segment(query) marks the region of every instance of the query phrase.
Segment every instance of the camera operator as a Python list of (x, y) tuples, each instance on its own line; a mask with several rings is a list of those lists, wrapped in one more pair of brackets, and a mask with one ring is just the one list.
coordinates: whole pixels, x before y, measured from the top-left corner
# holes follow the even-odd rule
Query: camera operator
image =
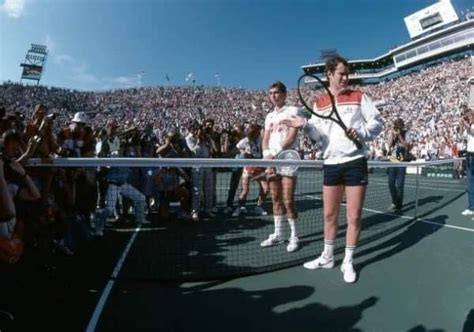
[[(209, 118), (205, 120), (204, 125), (205, 134), (206, 134), (211, 144), (211, 158), (222, 158), (221, 143), (221, 136), (215, 129), (215, 122), (213, 118)], [(212, 168), (212, 173), (213, 181), (214, 185), (212, 189), (212, 208), (209, 210), (213, 213), (218, 213), (217, 206), (217, 194), (215, 185), (217, 182), (217, 169)]]
[(221, 156), (221, 148), (220, 137), (219, 133), (216, 132), (214, 128), (215, 123), (213, 119), (210, 118), (205, 120), (203, 127), (205, 133), (210, 143), (211, 151), (211, 157), (214, 158), (220, 158)]
[[(19, 211), (16, 206), (12, 208), (11, 204), (14, 200), (18, 204), (25, 202), (38, 201), (41, 197), (40, 193), (36, 186), (21, 164), (16, 161), (22, 154), (22, 138), (20, 133), (14, 129), (10, 129), (3, 133), (1, 142), (3, 146), (2, 156), (0, 166), (2, 169), (0, 176), (5, 183), (2, 184), (1, 194), (2, 198), (2, 218), (0, 221), (0, 247), (1, 249), (0, 258), (12, 262), (17, 261), (23, 252), (23, 243), (21, 239), (23, 231), (22, 216), (14, 211)], [(10, 203), (4, 189), (6, 189), (12, 201)], [(3, 205), (5, 205), (5, 211), (3, 211)]]
[(4, 164), (3, 159), (0, 158), (0, 223), (7, 222), (16, 217), (16, 213), (14, 203), (8, 188), (7, 182), (4, 176)]
[(24, 141), (29, 143), (32, 139), (37, 146), (33, 152), (32, 156), (44, 158), (55, 156), (53, 155), (58, 152), (59, 148), (53, 133), (53, 121), (57, 118), (57, 113), (48, 114), (48, 108), (42, 104), (37, 104), (34, 109), (32, 119), (26, 126), (24, 132)]
[[(157, 173), (155, 179), (157, 195), (154, 202), (159, 202), (159, 215), (161, 219), (167, 219), (169, 216), (169, 205), (170, 201), (179, 201), (182, 210), (179, 216), (183, 219), (189, 219), (189, 215), (191, 208), (190, 200), (191, 196), (189, 188), (189, 176), (182, 168), (174, 167), (161, 167)], [(156, 153), (161, 158), (180, 158), (181, 147), (179, 145), (179, 134), (174, 131), (169, 131), (164, 139), (165, 143), (157, 149)], [(182, 184), (180, 180), (181, 179), (185, 181)]]
[(463, 137), (467, 140), (466, 157), (466, 167), (468, 190), (468, 206), (462, 213), (462, 215), (474, 215), (474, 112), (465, 105), (463, 105), (461, 111), (463, 116), (460, 121), (460, 130), (463, 134)]
[[(140, 143), (141, 157), (146, 158), (153, 158), (157, 156), (155, 151), (158, 145), (158, 140), (153, 130), (153, 125), (147, 124), (144, 129), (140, 136)], [(151, 202), (154, 192), (154, 183), (153, 179), (157, 169), (151, 168), (143, 168), (142, 171), (143, 180), (141, 184), (141, 192), (145, 195), (146, 199), (146, 205), (149, 212), (150, 210)]]
[[(404, 162), (414, 160), (410, 152), (412, 145), (412, 140), (409, 132), (405, 127), (404, 121), (400, 118), (394, 120), (392, 128), (389, 134), (388, 143), (388, 149), (389, 159), (394, 162)], [(404, 185), (405, 181), (406, 167), (394, 167), (396, 166), (388, 168), (388, 184), (391, 196), (392, 203), (387, 210), (400, 213), (403, 205)]]
[(2, 138), (3, 149), (2, 153), (2, 157), (4, 164), (4, 175), (7, 182), (16, 184), (20, 192), (20, 196), (22, 200), (31, 201), (39, 199), (41, 196), (36, 186), (21, 164), (16, 161), (23, 153), (22, 147), (23, 143), (22, 138), (20, 133), (12, 129), (3, 133)]
[[(117, 202), (120, 197), (122, 198), (122, 215), (127, 212), (123, 203), (123, 198), (129, 199), (133, 205), (135, 216), (135, 222), (140, 225), (151, 223), (145, 217), (145, 196), (134, 186), (129, 181), (130, 169), (126, 167), (110, 167), (105, 168), (101, 168), (100, 173), (99, 185), (101, 193), (99, 203), (101, 208), (97, 212), (96, 227), (94, 235), (99, 236), (103, 236), (106, 218), (113, 218), (113, 223), (121, 219), (117, 212)], [(130, 139), (135, 140), (131, 137), (138, 131), (134, 127), (128, 128), (120, 133), (118, 131), (118, 124), (114, 121), (110, 121), (107, 126), (107, 132), (101, 132), (100, 142), (96, 146), (96, 152), (98, 157), (109, 157), (113, 158), (122, 157), (125, 151), (124, 144), (130, 144), (126, 141)]]
[(82, 157), (82, 149), (84, 145), (84, 141), (86, 134), (85, 125), (86, 127), (87, 117), (84, 112), (77, 112), (74, 116), (70, 123), (67, 127), (62, 129), (58, 136), (58, 143), (60, 146), (60, 153), (61, 157), (76, 157), (78, 158)]
[[(237, 147), (237, 143), (245, 137), (244, 126), (240, 124), (235, 124), (233, 128), (225, 137), (224, 142), (225, 154), (227, 158), (242, 159), (245, 157), (239, 152), (241, 151)], [(240, 180), (242, 175), (243, 169), (242, 167), (235, 167), (231, 169), (231, 176), (229, 189), (226, 203), (226, 207), (224, 211), (225, 214), (229, 214), (233, 212), (234, 208), (233, 204), (236, 192), (238, 188)]]
[[(215, 214), (211, 211), (213, 200), (213, 192), (215, 187), (214, 178), (211, 168), (199, 167), (193, 167), (192, 172), (192, 220), (197, 221), (199, 220), (200, 203), (204, 201), (204, 211), (209, 217), (214, 218)], [(207, 136), (205, 128), (196, 123), (192, 123), (189, 128), (189, 133), (186, 137), (186, 142), (189, 149), (195, 158), (211, 158), (211, 152), (213, 149), (213, 141)]]
[[(68, 248), (67, 252), (76, 250), (79, 244), (84, 241), (90, 239), (90, 227), (91, 215), (95, 212), (97, 197), (96, 172), (95, 168), (68, 168), (64, 169), (58, 169), (52, 183), (56, 196), (55, 198), (59, 205), (60, 215), (65, 227), (65, 241), (64, 245)], [(77, 112), (71, 120), (70, 124), (66, 127), (62, 129), (58, 135), (58, 143), (60, 147), (59, 153), (61, 157), (72, 158), (92, 157), (94, 153), (95, 141), (92, 128), (88, 124), (88, 116), (83, 112)], [(70, 198), (68, 199), (62, 199), (61, 192)]]

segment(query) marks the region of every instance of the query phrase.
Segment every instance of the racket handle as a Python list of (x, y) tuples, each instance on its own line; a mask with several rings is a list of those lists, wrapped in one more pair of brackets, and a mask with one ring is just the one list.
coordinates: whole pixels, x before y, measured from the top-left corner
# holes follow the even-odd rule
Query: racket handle
[(340, 125), (343, 129), (345, 132), (347, 137), (353, 141), (353, 142), (359, 150), (363, 148), (363, 146), (361, 142), (356, 138), (353, 138), (349, 136), (348, 132), (348, 128), (343, 125), (344, 124)]
[(356, 139), (353, 140), (353, 141), (356, 146), (358, 149), (362, 149), (363, 147), (362, 143), (360, 141)]

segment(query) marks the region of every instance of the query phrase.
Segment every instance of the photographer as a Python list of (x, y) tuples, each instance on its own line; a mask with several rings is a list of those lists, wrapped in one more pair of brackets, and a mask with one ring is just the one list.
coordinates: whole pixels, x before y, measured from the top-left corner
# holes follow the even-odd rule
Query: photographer
[[(156, 158), (156, 152), (155, 150), (158, 145), (158, 140), (156, 136), (153, 131), (153, 127), (151, 124), (147, 124), (144, 129), (140, 136), (140, 142), (141, 158)], [(151, 203), (154, 192), (154, 183), (153, 179), (156, 172), (155, 168), (150, 167), (148, 168), (141, 168), (142, 174), (141, 192), (145, 195), (146, 199), (146, 204), (148, 211), (150, 211)]]
[(467, 216), (474, 215), (474, 112), (467, 107), (467, 105), (463, 105), (461, 111), (463, 116), (460, 121), (460, 130), (463, 134), (463, 137), (467, 140), (466, 157), (466, 171), (468, 187), (468, 207), (461, 214)]
[(53, 126), (53, 121), (57, 118), (57, 113), (48, 114), (48, 108), (42, 104), (37, 104), (33, 112), (33, 116), (31, 122), (26, 125), (24, 132), (24, 141), (27, 142), (34, 140), (36, 146), (32, 153), (32, 157), (39, 157), (44, 158), (51, 157), (59, 151), (59, 147), (54, 136), (52, 128)]
[[(77, 249), (80, 243), (90, 239), (90, 226), (91, 214), (95, 212), (97, 197), (96, 172), (94, 168), (67, 168), (65, 169), (57, 169), (55, 176), (51, 184), (54, 189), (55, 195), (55, 201), (59, 204), (60, 215), (65, 227), (65, 246), (72, 252)], [(83, 112), (77, 112), (71, 120), (70, 124), (66, 127), (62, 129), (58, 136), (58, 142), (60, 146), (59, 153), (61, 157), (70, 158), (75, 158), (92, 157), (94, 153), (95, 141), (92, 129), (87, 123), (88, 119), (87, 115)], [(69, 196), (69, 199), (64, 199), (61, 194)]]
[[(389, 134), (388, 143), (388, 149), (389, 159), (393, 162), (406, 162), (414, 159), (410, 153), (412, 146), (412, 141), (409, 132), (405, 127), (404, 122), (401, 118), (397, 118), (393, 123), (392, 129)], [(403, 205), (404, 185), (405, 181), (406, 167), (390, 167), (388, 170), (388, 184), (391, 196), (392, 203), (387, 210), (400, 213)]]
[(16, 213), (14, 203), (10, 193), (8, 189), (7, 182), (4, 176), (4, 164), (3, 159), (0, 159), (0, 223), (7, 222), (16, 217)]
[(39, 200), (41, 196), (37, 188), (23, 167), (16, 160), (22, 153), (22, 138), (19, 132), (11, 128), (2, 134), (2, 140), (3, 145), (2, 158), (0, 164), (1, 170), (0, 174), (1, 194), (1, 203), (2, 210), (0, 222), (0, 259), (5, 260), (11, 263), (16, 262), (23, 252), (23, 243), (21, 239), (23, 231), (23, 226), (20, 220), (19, 214), (15, 213), (16, 207), (11, 205), (15, 201), (19, 204)]
[[(210, 143), (211, 153), (211, 158), (222, 158), (221, 143), (221, 135), (215, 129), (215, 121), (211, 118), (207, 118), (204, 123), (204, 130), (207, 137)], [(213, 214), (218, 212), (217, 206), (216, 208), (217, 202), (217, 194), (215, 185), (217, 182), (217, 169), (211, 168), (214, 186), (211, 188), (212, 192), (212, 206), (210, 210)]]
[(23, 244), (21, 240), (17, 241), (20, 245), (15, 248), (14, 243), (12, 243), (11, 229), (14, 229), (16, 218), (16, 212), (12, 196), (4, 176), (4, 164), (2, 159), (0, 159), (0, 260), (12, 263), (16, 262), (21, 256), (23, 249)]
[(8, 184), (13, 184), (18, 186), (20, 200), (31, 201), (38, 200), (41, 196), (36, 186), (21, 164), (16, 161), (23, 153), (22, 147), (23, 145), (21, 134), (14, 130), (7, 130), (2, 136), (3, 149), (2, 156), (4, 167), (4, 176)]
[[(225, 136), (224, 143), (226, 156), (227, 158), (244, 159), (237, 147), (238, 142), (245, 137), (244, 126), (240, 124), (235, 124), (232, 131), (231, 131)], [(231, 169), (231, 176), (229, 189), (226, 204), (226, 208), (224, 211), (225, 214), (231, 214), (234, 210), (233, 204), (236, 192), (238, 188), (241, 177), (243, 171), (243, 167), (235, 167)]]
[(77, 112), (74, 116), (70, 123), (67, 127), (62, 129), (58, 136), (58, 143), (60, 146), (60, 153), (61, 157), (75, 157), (79, 158), (83, 156), (83, 149), (85, 141), (86, 136), (86, 132), (85, 127), (86, 127), (87, 117), (84, 112)]
[[(183, 169), (175, 167), (161, 167), (157, 173), (155, 179), (157, 195), (154, 201), (159, 202), (159, 215), (161, 219), (167, 219), (169, 216), (169, 205), (171, 201), (179, 201), (182, 210), (180, 214), (183, 219), (188, 219), (191, 208), (190, 200), (191, 196), (187, 183), (189, 183), (189, 177)], [(156, 153), (161, 158), (179, 158), (181, 149), (179, 146), (179, 134), (173, 131), (167, 133), (165, 139), (165, 143), (157, 149)], [(184, 182), (180, 183), (181, 178)]]
[[(211, 168), (199, 167), (194, 167), (192, 170), (192, 216), (192, 220), (198, 221), (201, 201), (204, 202), (204, 211), (209, 217), (214, 218), (215, 214), (210, 210), (212, 209), (213, 191), (215, 187), (214, 179)], [(196, 123), (192, 123), (188, 129), (189, 133), (186, 137), (186, 142), (189, 149), (195, 158), (211, 158), (211, 152), (213, 148), (212, 140), (210, 140), (206, 133), (205, 128)]]
[[(122, 215), (127, 212), (123, 204), (123, 198), (129, 199), (133, 207), (135, 218), (135, 222), (139, 225), (149, 224), (150, 223), (145, 217), (145, 196), (134, 186), (129, 182), (130, 173), (130, 169), (126, 167), (110, 167), (100, 169), (99, 180), (99, 185), (101, 194), (99, 202), (101, 207), (97, 212), (97, 216), (94, 235), (99, 236), (103, 236), (106, 218), (113, 218), (114, 223), (120, 219), (117, 212), (117, 202), (120, 197), (122, 198)], [(133, 127), (127, 129), (120, 133), (117, 132), (118, 126), (115, 121), (110, 121), (107, 126), (107, 133), (101, 132), (100, 140), (96, 147), (96, 152), (99, 157), (113, 157), (111, 158), (123, 157), (125, 150), (122, 143), (134, 136), (137, 130)], [(103, 204), (105, 204), (105, 208), (102, 208)]]
[(209, 141), (211, 149), (211, 157), (214, 158), (220, 158), (221, 156), (221, 151), (220, 134), (215, 131), (214, 127), (215, 123), (213, 119), (210, 118), (205, 120), (203, 127), (206, 136)]

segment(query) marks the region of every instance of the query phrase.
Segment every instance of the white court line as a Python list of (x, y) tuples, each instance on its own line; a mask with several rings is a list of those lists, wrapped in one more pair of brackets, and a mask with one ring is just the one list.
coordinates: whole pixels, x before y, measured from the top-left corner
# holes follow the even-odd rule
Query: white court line
[[(419, 185), (418, 188), (420, 189), (429, 190), (443, 191), (450, 192), (454, 192), (463, 193), (467, 191), (464, 188), (463, 190), (459, 189), (453, 189), (443, 188), (428, 186), (423, 186)], [(415, 188), (417, 187), (416, 185), (406, 184), (405, 183), (405, 188)], [(384, 183), (370, 182), (376, 185), (382, 185), (388, 187), (387, 183)]]
[[(466, 191), (467, 190), (456, 189), (452, 189), (435, 187), (419, 185), (418, 187), (419, 189), (430, 190), (442, 191), (451, 192), (457, 192), (461, 193)], [(373, 180), (369, 181), (369, 185), (371, 184), (378, 185), (382, 185), (386, 186), (388, 185), (386, 181), (382, 181)], [(320, 181), (305, 181), (303, 182), (307, 185), (312, 185), (314, 184), (319, 185), (323, 183)], [(229, 190), (229, 186), (218, 186), (217, 185), (216, 190), (220, 191), (225, 190)], [(416, 184), (411, 184), (405, 183), (405, 187), (408, 188), (416, 188)]]
[(463, 227), (446, 224), (434, 222), (429, 220), (421, 219), (416, 219), (424, 223), (438, 225), (444, 227), (446, 227), (461, 230), (472, 232), (474, 232), (474, 229)]
[(131, 237), (124, 250), (113, 271), (111, 276), (104, 289), (101, 295), (91, 318), (86, 329), (87, 332), (91, 332), (95, 331), (98, 322), (111, 291), (115, 283), (115, 280), (118, 275), (129, 252), (131, 247), (135, 240), (137, 235), (140, 231), (141, 226), (139, 226), (135, 229), (135, 233)]
[[(430, 220), (401, 215), (396, 214), (377, 210), (365, 208), (361, 208), (366, 211), (371, 212), (378, 214), (392, 216), (403, 219), (415, 219), (417, 223), (418, 222), (426, 223), (454, 229), (472, 232), (474, 232), (474, 229), (463, 227), (451, 225), (448, 224), (435, 222)], [(322, 200), (320, 196), (309, 195), (305, 195), (305, 197), (312, 198), (320, 200)], [(346, 205), (344, 202), (342, 205)]]
[[(441, 188), (437, 187), (425, 186), (419, 185), (418, 188), (420, 189), (431, 190), (442, 191), (453, 192), (457, 192), (462, 193), (460, 192), (464, 192), (467, 190), (453, 189)], [(374, 184), (387, 186), (387, 182), (381, 181), (377, 181), (371, 180), (373, 181), (369, 181), (369, 186), (372, 182)], [(405, 186), (405, 187), (412, 188), (416, 188), (416, 185), (406, 183)]]

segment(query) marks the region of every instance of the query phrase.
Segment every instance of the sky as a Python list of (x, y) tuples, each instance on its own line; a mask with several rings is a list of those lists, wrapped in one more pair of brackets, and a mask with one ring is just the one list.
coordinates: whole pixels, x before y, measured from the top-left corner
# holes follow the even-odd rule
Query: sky
[[(247, 89), (266, 89), (271, 82), (279, 79), (292, 88), (302, 72), (301, 66), (319, 61), (320, 50), (337, 49), (338, 53), (349, 59), (368, 59), (384, 54), (396, 45), (402, 45), (410, 40), (403, 21), (404, 17), (436, 2), (436, 0), (195, 0), (0, 0), (0, 81), (19, 81), (22, 69), (20, 65), (32, 43), (47, 45), (48, 56), (41, 81), (43, 85), (91, 91), (147, 86), (178, 86), (195, 84), (210, 86), (241, 87)], [(451, 0), (457, 12), (472, 7), (472, 0)]]

